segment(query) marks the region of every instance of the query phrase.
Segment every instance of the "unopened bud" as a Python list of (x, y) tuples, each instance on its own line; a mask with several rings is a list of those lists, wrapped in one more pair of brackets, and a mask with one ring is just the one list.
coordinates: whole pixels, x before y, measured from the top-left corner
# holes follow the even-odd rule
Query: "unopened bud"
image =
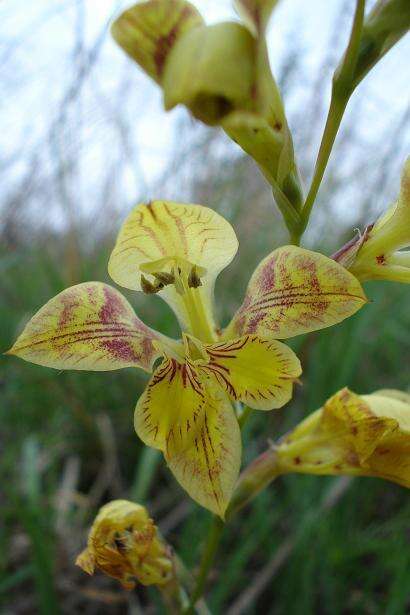
[(358, 58), (355, 70), (354, 81), (354, 87), (358, 84), (368, 72), (393, 46), (402, 37), (408, 32), (410, 25), (410, 4), (409, 0), (378, 0), (366, 18), (363, 27)]
[(158, 535), (156, 527), (144, 507), (126, 500), (115, 500), (102, 507), (93, 524), (88, 539), (88, 547), (77, 557), (76, 564), (91, 576), (97, 568), (107, 575), (118, 580), (124, 588), (130, 590), (135, 587), (136, 582), (146, 585), (163, 585), (169, 583), (174, 575), (170, 550)]
[(284, 472), (296, 472), (323, 475), (349, 475), (374, 476), (395, 482), (406, 487), (410, 487), (410, 467), (408, 463), (410, 448), (410, 395), (397, 391), (377, 391), (373, 394), (360, 396), (345, 388), (335, 394), (325, 403), (323, 407), (310, 415), (285, 437), (276, 448), (278, 466)]
[(382, 279), (405, 283), (410, 283), (410, 253), (408, 249), (410, 245), (410, 157), (403, 168), (400, 193), (397, 201), (373, 224), (366, 227), (365, 232), (349, 242), (333, 255), (333, 259), (337, 261), (360, 280)]

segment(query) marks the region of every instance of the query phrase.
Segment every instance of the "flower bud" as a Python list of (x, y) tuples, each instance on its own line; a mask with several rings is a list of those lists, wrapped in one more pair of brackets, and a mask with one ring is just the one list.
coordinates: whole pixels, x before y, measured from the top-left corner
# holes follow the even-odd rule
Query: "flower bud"
[(399, 198), (375, 224), (368, 226), (362, 235), (348, 243), (332, 257), (349, 270), (360, 280), (382, 279), (401, 282), (410, 283), (410, 252), (400, 250), (410, 246), (410, 157), (404, 167)]
[(145, 508), (137, 504), (124, 500), (114, 500), (101, 508), (93, 524), (88, 537), (87, 548), (77, 557), (76, 564), (91, 576), (97, 568), (107, 575), (118, 580), (124, 588), (130, 590), (135, 587), (136, 582), (146, 585), (165, 585), (173, 579), (173, 566), (169, 547), (162, 541), (157, 532), (157, 528), (149, 517)]
[(407, 0), (378, 0), (364, 21), (360, 44), (360, 48), (354, 75), (353, 84), (354, 88), (371, 69), (410, 28), (410, 2)]

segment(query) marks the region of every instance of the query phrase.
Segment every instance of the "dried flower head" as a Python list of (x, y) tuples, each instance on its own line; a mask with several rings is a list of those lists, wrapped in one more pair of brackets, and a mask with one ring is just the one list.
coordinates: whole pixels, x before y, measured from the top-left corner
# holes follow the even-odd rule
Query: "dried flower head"
[(135, 587), (136, 582), (146, 585), (163, 585), (169, 582), (173, 576), (173, 567), (169, 549), (158, 535), (156, 527), (144, 507), (126, 500), (114, 500), (101, 508), (93, 524), (89, 534), (87, 548), (77, 557), (76, 564), (91, 576), (97, 568), (105, 574), (118, 580), (124, 588), (130, 590)]

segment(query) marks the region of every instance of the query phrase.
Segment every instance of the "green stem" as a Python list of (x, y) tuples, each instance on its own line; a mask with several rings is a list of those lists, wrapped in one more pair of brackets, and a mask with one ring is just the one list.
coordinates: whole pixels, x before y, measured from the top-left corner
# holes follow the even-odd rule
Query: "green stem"
[(321, 142), (312, 182), (302, 211), (303, 226), (302, 235), (308, 223), (311, 212), (329, 160), (332, 149), (349, 99), (354, 89), (354, 73), (358, 57), (364, 18), (365, 0), (357, 0), (355, 13), (349, 42), (342, 62), (333, 79), (331, 100), (325, 127)]
[(188, 600), (181, 587), (177, 578), (175, 578), (165, 585), (158, 585), (157, 587), (161, 595), (166, 608), (169, 615), (178, 615), (183, 611), (185, 607), (188, 602)]
[(301, 239), (303, 232), (304, 231), (295, 231), (289, 230), (290, 243), (293, 245), (298, 246), (300, 246)]
[(146, 501), (155, 473), (161, 460), (161, 451), (149, 447), (145, 447), (141, 453), (135, 476), (133, 485), (131, 491), (131, 500), (132, 500), (140, 504)]
[(328, 163), (335, 139), (349, 98), (343, 98), (335, 94), (334, 87), (332, 91), (331, 101), (324, 131), (315, 168), (314, 174), (310, 188), (302, 211), (303, 215), (303, 232), (308, 223), (311, 212)]
[(200, 567), (194, 590), (192, 594), (189, 606), (184, 612), (187, 615), (192, 615), (195, 611), (195, 605), (198, 599), (202, 596), (205, 586), (209, 571), (211, 567), (217, 550), (219, 545), (221, 536), (225, 525), (221, 518), (215, 515), (212, 520), (211, 526), (208, 534), (201, 560)]

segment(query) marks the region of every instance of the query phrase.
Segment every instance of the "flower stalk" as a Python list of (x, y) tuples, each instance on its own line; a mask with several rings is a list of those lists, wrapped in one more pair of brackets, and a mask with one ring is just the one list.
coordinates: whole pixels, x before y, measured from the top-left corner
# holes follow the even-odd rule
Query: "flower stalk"
[(355, 89), (354, 77), (355, 69), (358, 59), (364, 20), (365, 0), (357, 0), (354, 18), (349, 41), (343, 60), (333, 77), (331, 99), (329, 110), (311, 185), (302, 210), (302, 219), (300, 231), (301, 237), (309, 221), (310, 215), (327, 166), (334, 143), (346, 108), (351, 95)]
[(221, 537), (225, 527), (225, 523), (218, 516), (214, 515), (212, 518), (211, 524), (205, 544), (200, 563), (199, 571), (197, 576), (195, 585), (187, 609), (183, 612), (187, 615), (192, 615), (195, 611), (195, 606), (197, 602), (203, 594), (206, 582), (217, 551), (219, 546)]

